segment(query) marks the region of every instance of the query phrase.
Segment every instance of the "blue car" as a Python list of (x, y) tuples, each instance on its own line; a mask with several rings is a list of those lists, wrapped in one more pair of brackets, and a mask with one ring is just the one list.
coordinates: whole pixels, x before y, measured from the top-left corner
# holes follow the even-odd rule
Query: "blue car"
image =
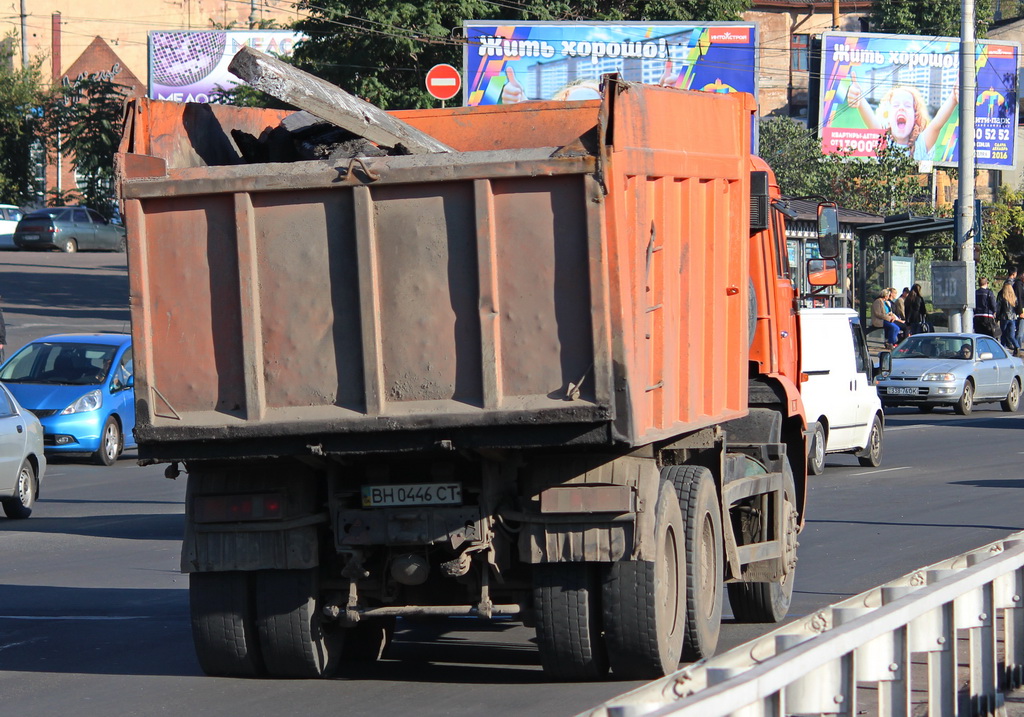
[(133, 432), (135, 421), (133, 366), (131, 337), (125, 334), (95, 333), (50, 335), (26, 344), (0, 367), (0, 378), (22, 406), (39, 417), (44, 433), (44, 449), (47, 455), (88, 455), (99, 464), (111, 466), (126, 448), (135, 447)]

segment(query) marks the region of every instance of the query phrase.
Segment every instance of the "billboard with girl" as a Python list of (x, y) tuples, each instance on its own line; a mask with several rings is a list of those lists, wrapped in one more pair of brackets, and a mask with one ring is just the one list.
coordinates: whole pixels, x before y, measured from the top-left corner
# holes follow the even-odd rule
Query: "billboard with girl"
[[(959, 57), (960, 43), (958, 38), (852, 33), (824, 33), (822, 37), (820, 125), (819, 130), (823, 153), (845, 152), (854, 157), (875, 157), (881, 142), (903, 149), (918, 162), (930, 161), (939, 166), (957, 166), (960, 136)], [(975, 71), (977, 89), (972, 101), (976, 111), (974, 134), (977, 167), (991, 169), (1012, 169), (1015, 165), (1015, 140), (1017, 120), (1017, 72), (1019, 45), (1007, 42), (977, 41)]]

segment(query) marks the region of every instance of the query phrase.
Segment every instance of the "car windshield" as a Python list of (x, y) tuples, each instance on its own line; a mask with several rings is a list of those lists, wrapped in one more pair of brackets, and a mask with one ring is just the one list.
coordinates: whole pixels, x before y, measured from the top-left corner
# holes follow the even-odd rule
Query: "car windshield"
[(925, 334), (910, 337), (899, 344), (893, 353), (893, 358), (933, 358), (971, 360), (974, 356), (973, 341), (969, 338), (950, 336), (938, 336)]
[(77, 385), (91, 385), (100, 383), (105, 379), (117, 350), (116, 346), (97, 344), (36, 342), (26, 346), (16, 353), (0, 372), (0, 380), (9, 383), (31, 383)]

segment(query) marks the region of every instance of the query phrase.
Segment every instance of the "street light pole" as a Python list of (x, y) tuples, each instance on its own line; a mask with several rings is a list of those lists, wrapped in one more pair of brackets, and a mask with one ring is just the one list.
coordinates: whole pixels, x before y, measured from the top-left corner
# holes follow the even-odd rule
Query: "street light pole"
[(959, 258), (966, 263), (967, 302), (962, 315), (963, 321), (962, 328), (956, 325), (960, 317), (956, 312), (951, 314), (952, 324), (950, 329), (954, 331), (973, 331), (974, 285), (975, 268), (974, 257), (975, 190), (974, 181), (975, 153), (975, 111), (976, 79), (975, 28), (975, 0), (962, 0), (959, 84), (959, 107), (960, 113), (958, 202), (959, 234), (955, 239), (959, 248)]

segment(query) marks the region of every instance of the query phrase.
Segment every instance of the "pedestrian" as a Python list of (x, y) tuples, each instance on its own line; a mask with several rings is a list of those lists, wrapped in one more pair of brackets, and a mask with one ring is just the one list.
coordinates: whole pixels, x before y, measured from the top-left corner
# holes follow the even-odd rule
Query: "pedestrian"
[(877, 328), (883, 328), (884, 334), (885, 349), (892, 349), (899, 339), (900, 327), (896, 322), (897, 318), (890, 310), (888, 301), (890, 296), (890, 290), (886, 287), (878, 295), (872, 305), (871, 315), (872, 327)]
[(905, 305), (905, 301), (910, 292), (909, 287), (904, 287), (899, 295), (893, 303), (893, 312), (899, 318), (906, 323)]
[(980, 286), (976, 291), (974, 320), (973, 324), (975, 333), (983, 334), (995, 338), (997, 327), (995, 318), (997, 307), (996, 296), (989, 286), (989, 281), (986, 277), (982, 277), (979, 282)]
[(996, 320), (1000, 322), (1001, 340), (1004, 346), (1011, 350), (1014, 356), (1019, 355), (1020, 345), (1016, 332), (1017, 321), (1024, 310), (1019, 299), (1013, 289), (1012, 280), (1004, 284), (997, 300)]
[[(1024, 267), (1021, 267), (1018, 271), (1013, 283), (1014, 290), (1020, 302), (1024, 305)], [(1018, 319), (1016, 330), (1016, 334), (1019, 343), (1024, 343), (1024, 317)]]
[(927, 312), (925, 302), (921, 292), (921, 288), (920, 284), (914, 283), (907, 297), (904, 302), (904, 307), (906, 324), (911, 333), (920, 333), (930, 331), (930, 328), (927, 323)]

